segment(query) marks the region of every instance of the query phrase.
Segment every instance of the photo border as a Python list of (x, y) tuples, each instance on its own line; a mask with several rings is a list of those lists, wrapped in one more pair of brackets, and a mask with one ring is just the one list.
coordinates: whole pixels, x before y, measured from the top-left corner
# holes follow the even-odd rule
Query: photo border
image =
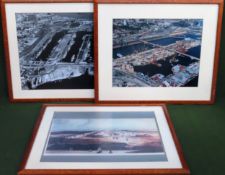
[[(116, 116), (111, 117), (110, 114), (108, 117), (102, 116), (102, 113), (114, 113), (114, 110), (113, 112), (107, 111), (103, 111), (99, 112), (101, 116), (96, 116), (97, 112), (92, 111), (84, 112), (79, 111), (75, 112), (70, 112), (77, 114), (78, 113), (83, 116), (75, 117), (59, 117), (55, 117), (56, 113), (60, 113), (60, 111), (55, 111), (51, 120), (51, 123), (49, 127), (49, 131), (48, 132), (46, 141), (44, 145), (44, 149), (41, 156), (41, 162), (49, 162), (45, 160), (47, 160), (53, 158), (53, 157), (57, 159), (56, 162), (60, 162), (64, 160), (67, 160), (64, 162), (86, 162), (85, 160), (79, 161), (81, 158), (88, 159), (89, 162), (110, 162), (108, 163), (114, 162), (118, 163), (119, 162), (125, 162), (127, 161), (115, 161), (121, 158), (126, 158), (128, 159), (134, 157), (137, 159), (138, 155), (140, 160), (141, 159), (145, 159), (144, 158), (140, 156), (146, 156), (151, 155), (156, 153), (156, 154), (160, 155), (164, 154), (164, 159), (166, 160), (160, 160), (161, 162), (168, 161), (168, 158), (166, 153), (165, 146), (162, 139), (162, 135), (160, 131), (159, 125), (157, 121), (155, 112), (152, 112), (148, 111), (148, 117), (144, 115), (144, 116), (140, 117), (140, 116), (131, 117), (128, 115), (125, 117), (120, 117), (119, 114), (120, 112), (117, 111), (118, 115)], [(157, 133), (159, 134), (160, 142), (161, 142), (163, 151), (161, 152), (153, 152), (151, 153), (147, 152), (138, 154), (132, 153), (123, 153), (110, 156), (112, 161), (110, 161), (106, 158), (108, 154), (107, 153), (91, 155), (88, 155), (87, 152), (83, 154), (84, 153), (79, 153), (73, 152), (75, 153), (69, 153), (68, 150), (63, 150), (58, 153), (57, 153), (53, 151), (53, 153), (48, 152), (47, 148), (49, 144), (52, 131), (52, 127), (55, 119), (74, 119), (72, 120), (81, 119), (85, 119), (94, 119), (96, 120), (101, 119), (105, 119), (105, 120), (109, 119), (113, 120), (114, 119), (118, 119), (123, 118), (128, 120), (133, 118), (138, 119), (147, 119), (152, 118), (154, 121), (157, 128)], [(101, 156), (105, 157), (96, 161), (90, 159), (93, 157), (103, 157)], [(71, 158), (70, 159), (68, 155), (69, 154), (76, 156), (76, 158)], [(143, 162), (156, 162), (152, 160), (146, 161), (143, 160)], [(90, 113), (95, 114), (93, 117), (89, 115)], [(125, 111), (127, 112), (124, 113), (130, 113), (132, 116), (132, 112)], [(129, 161), (126, 162), (135, 162), (137, 161)], [(150, 113), (152, 113), (152, 115), (150, 118)], [(66, 114), (66, 111), (62, 112)], [(135, 112), (133, 113), (138, 113), (139, 115), (139, 112)], [(85, 112), (87, 115), (89, 116), (85, 116)]]
[(136, 104), (123, 104), (125, 105), (117, 104), (76, 104), (78, 105), (70, 104), (43, 104), (42, 108), (36, 123), (34, 127), (33, 132), (28, 145), (25, 151), (24, 157), (18, 173), (18, 175), (30, 175), (34, 174), (43, 175), (56, 175), (60, 174), (65, 175), (76, 175), (81, 174), (86, 175), (90, 174), (109, 175), (133, 175), (140, 174), (144, 175), (151, 174), (165, 174), (172, 174), (189, 175), (190, 171), (184, 157), (181, 146), (176, 135), (176, 133), (172, 122), (169, 115), (167, 108), (165, 104), (149, 104), (145, 105), (146, 107), (151, 106), (161, 107), (165, 115), (166, 121), (168, 125), (173, 140), (175, 145), (175, 149), (177, 150), (178, 157), (179, 157), (182, 168), (162, 169), (26, 169), (26, 165), (28, 161), (34, 142), (38, 133), (39, 128), (42, 122), (44, 115), (45, 112), (48, 107), (104, 107), (117, 107), (115, 106), (124, 107), (134, 106), (137, 107), (141, 107), (140, 105)]
[[(222, 21), (223, 11), (224, 1), (222, 0), (94, 0), (94, 37), (95, 45), (94, 49), (95, 61), (95, 102), (101, 104), (107, 103), (114, 104), (118, 103), (123, 104), (127, 103), (131, 104), (133, 103), (146, 104), (151, 102), (152, 103), (158, 103), (179, 104), (211, 104), (215, 103), (217, 77), (219, 64), (219, 56), (221, 39)], [(99, 53), (98, 46), (98, 5), (100, 4), (189, 4), (193, 5), (198, 4), (217, 4), (218, 6), (218, 19), (216, 33), (216, 38), (214, 60), (213, 70), (212, 75), (212, 83), (210, 98), (209, 100), (109, 100), (101, 100), (99, 96), (99, 74), (98, 76), (99, 70), (99, 63), (98, 57)]]
[[(93, 102), (95, 97), (85, 98), (87, 97), (71, 98), (59, 98), (61, 97), (53, 98), (44, 97), (38, 98), (16, 98), (14, 95), (12, 83), (12, 72), (10, 62), (10, 54), (8, 38), (7, 20), (6, 13), (6, 5), (7, 3), (12, 4), (26, 4), (49, 3), (53, 4), (60, 3), (93, 3), (93, 1), (91, 0), (1, 0), (1, 4), (2, 26), (4, 35), (3, 34), (3, 39), (5, 55), (5, 60), (7, 76), (8, 92), (9, 100), (11, 103), (20, 102), (54, 102), (67, 101), (74, 102), (78, 101), (89, 102)], [(51, 92), (51, 90), (55, 90), (59, 91), (62, 89), (49, 89)], [(64, 89), (67, 90), (74, 90), (72, 89)], [(95, 47), (94, 42), (93, 43), (93, 47)], [(94, 14), (94, 9), (93, 12)], [(94, 87), (93, 90), (94, 92)], [(63, 94), (63, 89), (62, 92)]]

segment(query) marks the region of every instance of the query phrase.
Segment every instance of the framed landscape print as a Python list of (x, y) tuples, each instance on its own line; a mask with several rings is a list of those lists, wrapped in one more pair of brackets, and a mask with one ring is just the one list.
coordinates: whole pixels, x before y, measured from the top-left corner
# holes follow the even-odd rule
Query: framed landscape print
[(10, 100), (16, 102), (31, 101), (82, 100), (94, 100), (94, 73), (93, 64), (94, 60), (93, 55), (93, 5), (92, 1), (86, 0), (79, 1), (79, 0), (62, 1), (58, 0), (44, 0), (38, 1), (20, 0), (16, 1), (10, 0), (3, 0), (2, 5), (2, 11), (4, 35), (5, 52), (7, 61), (8, 81)]
[(164, 105), (156, 105), (140, 106), (134, 105), (130, 106), (112, 105), (56, 105), (44, 105), (36, 125), (30, 142), (23, 161), (21, 169), (18, 173), (20, 175), (39, 174), (37, 175), (80, 174), (116, 174), (120, 175), (153, 174), (175, 174), (184, 175), (189, 174), (189, 170), (184, 158), (177, 138), (166, 108)]
[(198, 103), (205, 104), (214, 102), (215, 94), (218, 64), (222, 17), (223, 11), (223, 0), (200, 0), (188, 1), (184, 0), (180, 1), (164, 0), (157, 1), (147, 0), (134, 1), (128, 0), (95, 0), (95, 42), (99, 45), (96, 45), (95, 50), (96, 63), (95, 67), (96, 83), (96, 101), (100, 103), (153, 102), (182, 103)]

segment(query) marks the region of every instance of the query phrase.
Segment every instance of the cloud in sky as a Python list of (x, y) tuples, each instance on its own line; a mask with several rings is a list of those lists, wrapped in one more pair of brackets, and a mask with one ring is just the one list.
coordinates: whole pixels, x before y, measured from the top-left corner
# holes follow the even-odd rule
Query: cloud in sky
[(124, 119), (118, 118), (113, 119), (113, 118), (103, 118), (95, 119), (97, 118), (90, 119), (92, 118), (83, 119), (77, 118), (79, 119), (59, 118), (55, 118), (57, 119), (53, 119), (51, 130), (54, 131), (80, 131), (101, 130), (134, 130), (138, 131), (141, 130), (152, 131), (156, 131), (158, 130), (156, 122), (154, 118), (128, 118)]

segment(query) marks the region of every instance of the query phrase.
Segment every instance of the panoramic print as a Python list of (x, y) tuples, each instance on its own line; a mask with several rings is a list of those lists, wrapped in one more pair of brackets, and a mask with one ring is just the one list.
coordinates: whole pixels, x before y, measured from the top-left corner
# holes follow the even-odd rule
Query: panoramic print
[[(135, 157), (143, 161), (149, 161), (153, 160), (164, 161), (166, 158), (162, 141), (155, 117), (144, 117), (138, 118), (138, 114), (133, 118), (131, 112), (127, 112), (120, 114), (126, 117), (111, 117), (116, 114), (109, 112), (102, 112), (101, 117), (86, 117), (91, 114), (81, 113), (72, 113), (68, 118), (66, 113), (61, 113), (61, 117), (57, 117), (53, 118), (48, 140), (44, 154), (45, 156), (58, 155), (76, 155), (75, 160), (78, 155), (82, 156), (104, 156), (103, 159), (94, 158), (95, 161), (103, 160), (105, 161), (109, 160), (113, 162), (113, 158), (105, 159), (104, 157), (107, 156), (118, 156), (114, 161), (132, 161), (126, 156), (133, 155), (141, 155), (145, 157)], [(90, 162), (91, 157), (87, 158)], [(77, 117), (69, 117), (72, 115)], [(149, 156), (147, 158), (143, 155)], [(96, 114), (92, 115), (96, 116)]]
[(22, 90), (43, 89), (93, 89), (93, 13), (16, 13), (16, 20), (19, 56), (20, 72)]
[(202, 36), (203, 20), (202, 19), (113, 19), (113, 77), (112, 81), (113, 87), (198, 87), (198, 82)]

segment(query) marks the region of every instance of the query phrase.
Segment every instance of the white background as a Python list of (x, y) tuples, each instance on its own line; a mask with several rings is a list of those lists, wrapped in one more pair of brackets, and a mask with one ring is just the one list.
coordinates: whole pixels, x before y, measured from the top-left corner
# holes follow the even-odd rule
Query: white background
[(10, 62), (12, 78), (12, 83), (13, 95), (15, 99), (21, 99), (34, 98), (32, 99), (45, 98), (94, 98), (94, 89), (76, 90), (22, 90), (21, 85), (20, 74), (19, 59), (18, 44), (17, 37), (16, 24), (15, 13), (44, 13), (48, 12), (57, 13), (65, 13), (88, 12), (93, 12), (93, 4), (91, 3), (50, 3), (33, 3), (31, 4), (17, 3), (6, 4), (6, 13), (8, 36), (9, 52), (10, 58)]
[[(99, 69), (98, 73), (99, 79), (99, 100), (210, 100), (212, 84), (212, 80), (216, 35), (218, 11), (218, 5), (210, 4), (206, 5), (194, 4), (196, 5), (182, 4), (142, 4), (98, 4), (98, 41)], [(131, 87), (127, 88), (119, 87), (112, 87), (112, 47), (113, 43), (112, 38), (113, 35), (112, 30), (112, 22), (114, 18), (133, 18), (178, 19), (194, 19), (198, 18), (203, 19), (203, 25), (202, 42), (200, 64), (199, 82), (198, 87)]]
[[(35, 140), (25, 169), (121, 169), (150, 168), (154, 169), (161, 168), (182, 168), (182, 166), (171, 135), (165, 116), (163, 109), (159, 106), (145, 107), (123, 107), (118, 107), (48, 107), (44, 115)], [(84, 163), (66, 162), (40, 162), (41, 157), (44, 149), (54, 112), (59, 111), (61, 112), (66, 111), (88, 112), (107, 111), (125, 111), (129, 112), (136, 111), (145, 111), (143, 112), (151, 111), (155, 112), (157, 122), (164, 146), (168, 161), (169, 162), (122, 162), (112, 163), (108, 162), (106, 163), (102, 162), (94, 163), (90, 162)]]

